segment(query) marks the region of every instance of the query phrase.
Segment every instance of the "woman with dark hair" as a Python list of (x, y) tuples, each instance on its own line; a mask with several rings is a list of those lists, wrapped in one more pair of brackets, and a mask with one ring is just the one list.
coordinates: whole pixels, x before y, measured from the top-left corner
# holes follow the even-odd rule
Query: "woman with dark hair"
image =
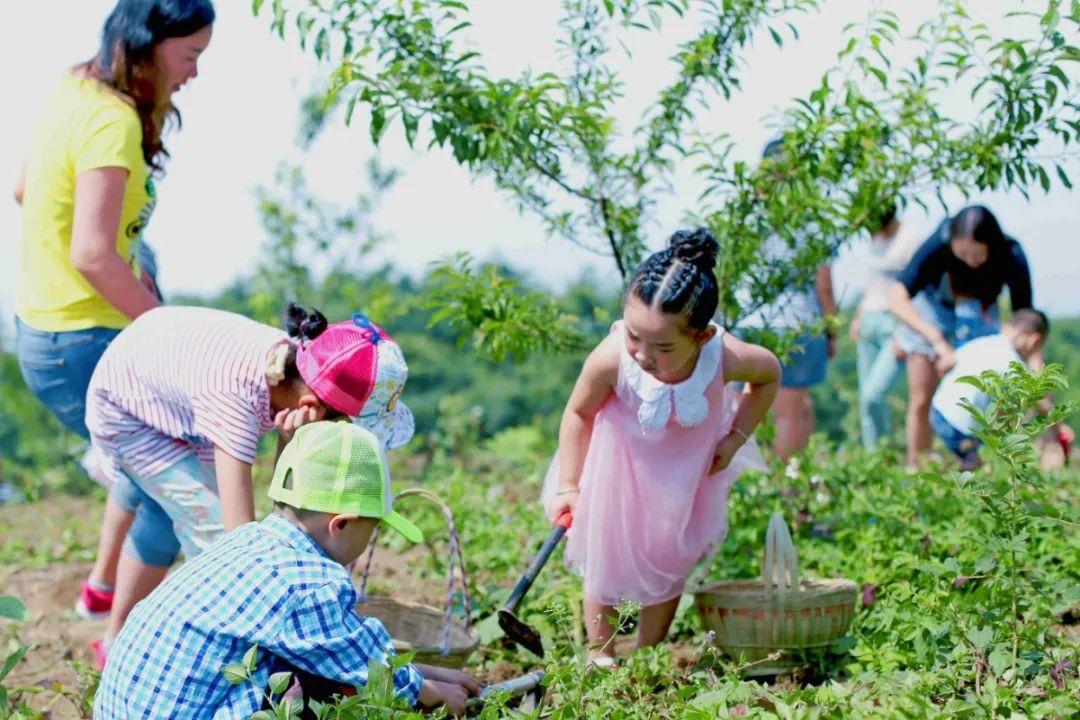
[[(15, 199), (23, 206), (20, 281), (17, 297), (17, 353), (26, 385), (68, 429), (88, 439), (84, 417), (87, 388), (95, 366), (107, 346), (127, 324), (160, 303), (154, 283), (137, 261), (141, 236), (156, 204), (155, 177), (161, 176), (168, 153), (161, 138), (167, 125), (180, 123), (171, 95), (197, 76), (197, 61), (210, 42), (215, 13), (211, 0), (120, 0), (105, 22), (99, 53), (64, 74), (39, 119), (26, 164), (15, 188)], [(142, 497), (135, 487), (125, 484), (111, 487), (101, 537), (98, 560), (83, 591), (79, 607), (83, 615), (101, 615), (109, 610), (120, 546)], [(176, 554), (175, 541), (153, 560), (163, 573)]]
[[(970, 340), (998, 332), (1000, 327), (997, 304), (1003, 288), (1008, 287), (1013, 312), (1033, 306), (1029, 265), (1020, 244), (1004, 234), (995, 216), (985, 206), (975, 205), (961, 209), (953, 218), (945, 220), (916, 253), (900, 276), (890, 301), (890, 308), (903, 325), (898, 331), (897, 340), (907, 359), (909, 394), (907, 426), (909, 466), (916, 466), (921, 453), (929, 449), (933, 436), (929, 418), (930, 403), (940, 379), (955, 363), (954, 348)], [(1033, 361), (1038, 368), (1042, 362), (1041, 355)]]

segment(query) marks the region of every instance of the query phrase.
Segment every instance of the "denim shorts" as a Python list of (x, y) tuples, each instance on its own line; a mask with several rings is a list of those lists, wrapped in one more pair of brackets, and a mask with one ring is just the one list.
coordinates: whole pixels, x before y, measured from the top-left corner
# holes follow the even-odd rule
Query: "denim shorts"
[(59, 332), (38, 331), (16, 319), (16, 352), (23, 378), (29, 390), (64, 426), (84, 439), (89, 438), (85, 420), (87, 390), (95, 367), (108, 346), (120, 331), (116, 329), (104, 328)]
[[(998, 310), (994, 305), (985, 314), (979, 301), (971, 299), (958, 300), (952, 305), (948, 305), (935, 295), (931, 295), (926, 292), (919, 292), (911, 302), (922, 317), (940, 329), (946, 340), (956, 348), (973, 339), (1000, 332), (1000, 320)], [(902, 349), (909, 354), (918, 354), (933, 358), (937, 357), (930, 342), (916, 331), (902, 323), (897, 331), (897, 339)]]
[(125, 473), (142, 496), (151, 501), (139, 503), (135, 522), (146, 530), (145, 536), (129, 534), (132, 553), (141, 558), (163, 547), (175, 547), (165, 543), (165, 539), (172, 538), (188, 561), (198, 555), (224, 533), (222, 510), (213, 468), (200, 462), (196, 454), (186, 456), (155, 475), (143, 477), (126, 468)]
[(124, 551), (145, 564), (157, 567), (171, 567), (179, 554), (180, 546), (172, 527), (172, 522), (164, 510), (137, 485), (127, 471), (121, 469), (121, 477), (110, 488), (110, 497), (122, 507), (136, 514), (124, 543)]
[(971, 468), (978, 464), (978, 453), (981, 442), (978, 438), (968, 435), (951, 425), (947, 419), (935, 408), (931, 408), (930, 423), (934, 432), (947, 448), (959, 458), (964, 468)]
[(801, 388), (807, 388), (824, 382), (827, 374), (828, 360), (828, 339), (823, 335), (801, 335), (796, 338), (796, 346), (782, 365), (781, 387), (790, 389)]

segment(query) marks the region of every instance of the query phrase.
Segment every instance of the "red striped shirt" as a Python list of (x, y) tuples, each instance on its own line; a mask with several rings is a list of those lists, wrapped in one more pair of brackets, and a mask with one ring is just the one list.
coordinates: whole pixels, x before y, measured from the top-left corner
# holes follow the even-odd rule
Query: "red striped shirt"
[(274, 428), (265, 373), (270, 349), (287, 339), (285, 332), (232, 313), (205, 308), (167, 306), (154, 309), (140, 316), (111, 343), (96, 368), (88, 390), (86, 422), (94, 443), (106, 457), (106, 470), (115, 481), (120, 462), (144, 479), (156, 474), (194, 452), (205, 462), (212, 462), (215, 447), (248, 464), (254, 461), (260, 436)]

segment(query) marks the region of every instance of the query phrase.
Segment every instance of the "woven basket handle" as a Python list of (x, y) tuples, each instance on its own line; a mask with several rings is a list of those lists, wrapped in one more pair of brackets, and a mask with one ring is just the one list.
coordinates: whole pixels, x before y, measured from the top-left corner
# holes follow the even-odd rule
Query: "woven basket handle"
[(786, 521), (781, 513), (775, 511), (770, 519), (767, 531), (762, 576), (766, 598), (771, 598), (774, 589), (782, 596), (789, 592), (799, 592), (798, 554), (792, 541)]
[[(458, 575), (455, 571), (455, 562), (460, 570), (460, 581), (465, 613), (464, 621), (467, 632), (472, 626), (472, 601), (469, 593), (466, 570), (460, 537), (457, 531), (452, 511), (438, 496), (431, 492), (420, 488), (409, 488), (394, 496), (394, 502), (402, 498), (411, 496), (427, 498), (441, 509), (449, 530), (449, 549), (448, 576), (443, 638), (440, 649), (443, 655), (449, 654), (453, 612), (453, 593)], [(362, 603), (366, 598), (366, 587), (373, 561), (375, 549), (381, 525), (377, 525), (372, 535), (369, 545), (361, 582), (360, 597)]]

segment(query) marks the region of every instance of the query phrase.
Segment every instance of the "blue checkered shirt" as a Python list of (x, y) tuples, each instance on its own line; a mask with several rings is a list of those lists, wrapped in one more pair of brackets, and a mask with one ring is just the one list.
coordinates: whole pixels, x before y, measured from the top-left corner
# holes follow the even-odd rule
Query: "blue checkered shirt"
[[(302, 530), (282, 516), (275, 514), (226, 534), (208, 550), (184, 566), (134, 608), (110, 650), (94, 703), (94, 717), (99, 720), (133, 720), (137, 718), (246, 718), (260, 709), (274, 656), (308, 673), (349, 686), (364, 685), (370, 660), (384, 661), (393, 651), (389, 635), (380, 621), (359, 616), (353, 609), (359, 599), (346, 569), (330, 558)], [(253, 683), (230, 684), (221, 671), (226, 665), (241, 662), (246, 651), (256, 643), (261, 650)], [(400, 694), (414, 705), (424, 677), (413, 665), (397, 669), (393, 678)]]

